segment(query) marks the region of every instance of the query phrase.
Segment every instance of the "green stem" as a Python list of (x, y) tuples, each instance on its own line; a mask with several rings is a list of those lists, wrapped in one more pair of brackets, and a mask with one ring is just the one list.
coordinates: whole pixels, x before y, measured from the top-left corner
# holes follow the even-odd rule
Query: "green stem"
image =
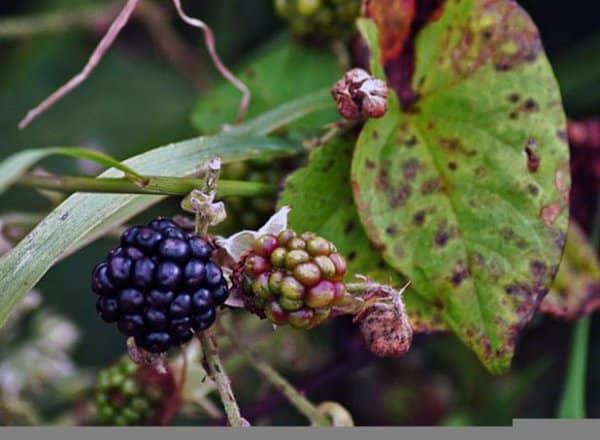
[(209, 373), (215, 382), (229, 422), (231, 426), (238, 427), (249, 426), (248, 422), (241, 416), (240, 410), (231, 387), (231, 382), (224, 369), (219, 355), (216, 341), (209, 331), (204, 331), (197, 336), (201, 343), (204, 356), (208, 366)]
[[(143, 185), (132, 181), (128, 178), (100, 178), (76, 176), (62, 176), (25, 174), (15, 184), (20, 186), (64, 192), (88, 192), (145, 194), (185, 196), (195, 189), (202, 188), (205, 183), (205, 179), (154, 176), (144, 176), (145, 181)], [(235, 196), (248, 197), (275, 194), (275, 187), (271, 185), (262, 183), (230, 180), (219, 181), (218, 196), (223, 197)]]
[(331, 422), (326, 416), (321, 414), (313, 404), (307, 399), (290, 383), (273, 368), (261, 358), (259, 354), (252, 350), (240, 340), (239, 335), (229, 326), (223, 326), (230, 339), (238, 351), (243, 354), (253, 368), (261, 374), (278, 390), (286, 397), (291, 404), (295, 407), (316, 426), (331, 426)]
[(579, 320), (576, 324), (573, 333), (566, 381), (558, 412), (558, 417), (573, 419), (586, 417), (585, 404), (585, 386), (587, 355), (589, 336), (590, 318), (587, 316)]
[(29, 37), (35, 35), (56, 32), (63, 32), (66, 28), (78, 26), (88, 26), (93, 24), (98, 20), (109, 15), (117, 11), (116, 4), (114, 4), (66, 10), (56, 12), (5, 18), (0, 21), (0, 39)]

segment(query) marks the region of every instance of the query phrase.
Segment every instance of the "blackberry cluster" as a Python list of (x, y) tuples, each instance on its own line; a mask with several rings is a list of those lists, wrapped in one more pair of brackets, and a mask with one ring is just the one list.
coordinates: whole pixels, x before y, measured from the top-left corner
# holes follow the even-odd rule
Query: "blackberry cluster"
[(354, 22), (360, 13), (361, 0), (274, 0), (275, 7), (277, 14), (287, 21), (296, 36), (313, 40), (329, 40), (333, 39), (346, 40), (355, 32)]
[(258, 237), (254, 242), (252, 251), (247, 254), (238, 267), (235, 278), (243, 293), (247, 308), (277, 325), (289, 324), (295, 328), (304, 329), (312, 328), (328, 319), (333, 306), (339, 304), (344, 299), (346, 292), (343, 280), (346, 270), (346, 263), (333, 244), (327, 240), (311, 232), (298, 235), (294, 230), (284, 230), (277, 236), (269, 234)]
[(133, 336), (138, 346), (150, 352), (159, 353), (167, 351), (170, 347), (184, 344), (193, 337), (193, 331), (203, 331), (212, 325), (216, 316), (216, 307), (224, 303), (229, 293), (221, 268), (210, 259), (214, 249), (206, 240), (188, 233), (168, 219), (156, 218), (146, 226), (132, 226), (123, 233), (120, 245), (111, 250), (105, 261), (98, 263), (93, 272), (91, 288), (99, 297), (97, 301), (97, 312), (103, 320), (110, 323), (116, 322), (120, 332), (127, 336)]
[(168, 413), (167, 409), (176, 397), (176, 390), (175, 381), (170, 371), (166, 374), (158, 374), (153, 367), (136, 365), (128, 357), (124, 357), (115, 364), (98, 372), (95, 393), (95, 403), (98, 419), (101, 423), (106, 425), (127, 426), (153, 424), (160, 424), (166, 421), (164, 416)]

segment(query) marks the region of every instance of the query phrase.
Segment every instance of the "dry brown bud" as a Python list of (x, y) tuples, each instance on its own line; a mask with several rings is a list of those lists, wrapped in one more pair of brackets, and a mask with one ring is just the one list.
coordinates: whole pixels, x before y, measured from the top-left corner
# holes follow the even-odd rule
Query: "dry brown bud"
[(364, 70), (359, 68), (354, 68), (347, 72), (342, 79), (337, 82), (333, 87), (331, 91), (332, 95), (336, 101), (339, 113), (346, 119), (357, 120), (368, 118), (377, 118), (382, 116), (386, 113), (387, 107), (387, 84), (383, 81), (372, 76)]
[(360, 329), (366, 344), (371, 352), (377, 356), (386, 357), (395, 357), (404, 355), (410, 348), (412, 341), (413, 331), (406, 314), (403, 309), (391, 306), (384, 307), (380, 304), (376, 304), (368, 309), (360, 322)]

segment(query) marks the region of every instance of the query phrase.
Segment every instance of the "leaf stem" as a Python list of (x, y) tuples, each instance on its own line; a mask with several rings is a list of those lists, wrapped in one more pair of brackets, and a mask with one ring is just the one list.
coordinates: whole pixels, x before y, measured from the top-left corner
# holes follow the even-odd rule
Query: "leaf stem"
[(218, 347), (215, 338), (206, 330), (203, 332), (199, 333), (197, 337), (200, 341), (205, 359), (208, 365), (208, 370), (211, 376), (216, 383), (218, 392), (220, 396), (230, 425), (236, 427), (250, 426), (249, 424), (241, 415), (240, 410), (231, 387), (231, 382), (224, 369), (218, 351)]
[[(29, 173), (19, 178), (15, 185), (26, 187), (64, 192), (124, 193), (139, 194), (183, 196), (195, 189), (203, 188), (205, 179), (155, 176), (144, 176), (145, 184), (139, 184), (127, 178), (100, 178), (77, 176), (38, 175)], [(219, 184), (218, 196), (223, 197), (233, 196), (250, 197), (264, 195), (273, 195), (276, 190), (274, 186), (265, 183), (229, 180), (221, 180)]]
[(232, 327), (228, 325), (224, 325), (224, 330), (238, 351), (243, 354), (252, 367), (255, 369), (278, 390), (284, 395), (293, 406), (316, 426), (331, 426), (331, 422), (325, 415), (321, 414), (313, 404), (305, 397), (290, 383), (265, 361), (261, 358), (259, 354), (251, 349), (244, 343), (242, 343), (239, 336)]

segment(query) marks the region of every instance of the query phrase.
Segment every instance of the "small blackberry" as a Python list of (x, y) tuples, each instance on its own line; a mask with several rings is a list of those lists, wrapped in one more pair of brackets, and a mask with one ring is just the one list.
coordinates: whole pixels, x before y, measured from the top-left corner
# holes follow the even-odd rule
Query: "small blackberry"
[(258, 237), (253, 244), (253, 249), (243, 258), (236, 271), (235, 282), (241, 290), (248, 309), (278, 325), (289, 324), (296, 328), (312, 328), (328, 319), (333, 306), (341, 303), (346, 294), (343, 278), (346, 271), (346, 263), (333, 244), (325, 239), (309, 232), (299, 236), (292, 230), (285, 230), (277, 236), (269, 234)]
[(115, 364), (100, 371), (97, 376), (95, 392), (95, 405), (99, 422), (106, 425), (128, 426), (139, 425), (162, 425), (169, 422), (179, 404), (176, 383), (170, 370), (165, 374), (158, 374), (152, 365), (139, 366), (132, 362), (128, 357), (124, 356)]
[(110, 323), (115, 322), (120, 332), (127, 336), (134, 337), (137, 345), (150, 352), (158, 353), (167, 351), (170, 347), (182, 345), (191, 339), (194, 331), (203, 331), (212, 325), (216, 316), (216, 307), (223, 304), (227, 299), (229, 291), (221, 268), (210, 259), (214, 248), (206, 240), (188, 233), (168, 219), (158, 218), (153, 220), (146, 226), (131, 226), (122, 235), (120, 245), (111, 250), (105, 260), (96, 265), (92, 277), (91, 288), (99, 297), (96, 305), (98, 313), (103, 320)]
[(354, 21), (360, 13), (361, 0), (274, 0), (275, 8), (278, 15), (288, 22), (294, 34), (299, 37), (314, 40), (347, 40), (355, 31)]

